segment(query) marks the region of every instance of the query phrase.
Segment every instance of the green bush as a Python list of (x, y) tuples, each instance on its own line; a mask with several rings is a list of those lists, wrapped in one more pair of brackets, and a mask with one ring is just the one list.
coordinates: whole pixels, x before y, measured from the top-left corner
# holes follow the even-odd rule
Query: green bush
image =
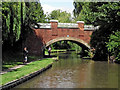
[(115, 56), (116, 60), (119, 60), (120, 62), (120, 31), (119, 31), (115, 32), (115, 33), (110, 35), (109, 42), (107, 44), (108, 50), (110, 54), (110, 56)]

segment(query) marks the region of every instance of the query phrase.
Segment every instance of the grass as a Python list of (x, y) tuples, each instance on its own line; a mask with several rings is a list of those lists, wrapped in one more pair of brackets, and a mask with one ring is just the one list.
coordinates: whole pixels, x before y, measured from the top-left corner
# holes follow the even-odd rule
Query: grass
[(57, 52), (62, 51), (66, 51), (66, 49), (57, 49), (55, 50), (51, 50), (51, 52), (52, 52), (59, 51)]
[(20, 62), (8, 62), (4, 64), (3, 63), (2, 68), (5, 69), (12, 68), (13, 67), (24, 63)]
[(31, 73), (41, 69), (47, 66), (53, 62), (53, 60), (49, 58), (41, 60), (33, 62), (32, 62), (22, 67), (15, 70), (16, 71), (9, 72), (5, 74), (2, 75), (2, 85), (3, 85), (11, 81), (18, 79)]
[(48, 55), (48, 51), (45, 51), (45, 55)]
[[(15, 55), (17, 56), (14, 55), (14, 57), (10, 57), (10, 56), (5, 59), (8, 59), (4, 61), (3, 59), (2, 69), (6, 69), (11, 68), (18, 65), (23, 64), (23, 55), (19, 54)], [(34, 61), (40, 59), (42, 57), (38, 56), (30, 56), (29, 54), (28, 58), (28, 62)]]
[[(64, 52), (68, 50), (64, 49), (54, 49), (50, 51), (52, 52), (50, 53), (57, 52)], [(45, 55), (48, 55), (48, 50), (45, 50)]]

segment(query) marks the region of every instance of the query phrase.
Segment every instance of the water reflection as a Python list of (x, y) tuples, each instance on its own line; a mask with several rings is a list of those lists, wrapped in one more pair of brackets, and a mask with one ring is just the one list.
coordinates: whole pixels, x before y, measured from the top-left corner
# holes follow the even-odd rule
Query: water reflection
[(95, 62), (91, 60), (84, 60), (82, 59), (74, 53), (64, 53), (59, 55), (59, 61), (54, 63), (52, 68), (40, 75), (16, 87), (17, 88), (69, 88), (67, 87), (72, 88), (118, 88), (118, 65), (116, 64), (108, 64), (107, 62), (103, 62), (97, 61)]

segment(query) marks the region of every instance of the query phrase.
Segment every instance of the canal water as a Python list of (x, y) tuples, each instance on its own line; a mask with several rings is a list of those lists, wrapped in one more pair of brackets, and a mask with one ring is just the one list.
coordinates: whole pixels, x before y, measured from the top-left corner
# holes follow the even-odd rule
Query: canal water
[(24, 83), (19, 85), (16, 87), (14, 88), (118, 88), (119, 86), (120, 81), (118, 77), (118, 73), (119, 65), (114, 63), (108, 64), (108, 62), (106, 61), (97, 61), (81, 59), (79, 55), (78, 55), (73, 52), (66, 52), (68, 53), (63, 53), (59, 54), (59, 61), (55, 62), (54, 61), (53, 67), (43, 73), (31, 79)]

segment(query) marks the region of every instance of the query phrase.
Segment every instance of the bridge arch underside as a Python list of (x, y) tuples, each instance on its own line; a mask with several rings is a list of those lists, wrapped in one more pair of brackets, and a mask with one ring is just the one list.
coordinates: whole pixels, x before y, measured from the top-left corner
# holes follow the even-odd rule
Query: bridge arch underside
[(59, 41), (66, 41), (64, 40), (69, 41), (76, 43), (84, 49), (88, 49), (86, 50), (90, 49), (90, 47), (87, 43), (80, 39), (71, 37), (58, 37), (60, 38), (53, 39), (46, 43), (46, 47), (47, 47), (52, 44)]

